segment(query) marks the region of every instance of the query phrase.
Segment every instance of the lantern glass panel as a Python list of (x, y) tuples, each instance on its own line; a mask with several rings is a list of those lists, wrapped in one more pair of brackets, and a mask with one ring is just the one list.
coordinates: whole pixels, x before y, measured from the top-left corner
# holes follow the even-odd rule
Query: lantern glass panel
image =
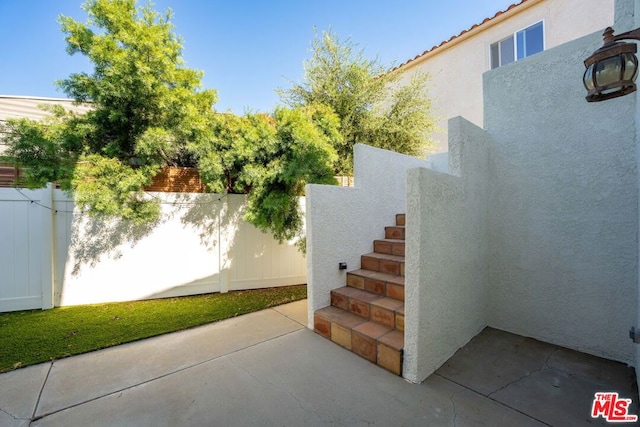
[(638, 63), (637, 59), (635, 55), (631, 53), (624, 54), (625, 60), (625, 70), (623, 78), (625, 80), (636, 80), (638, 72)]
[(594, 90), (595, 87), (593, 83), (593, 74), (594, 64), (591, 64), (586, 70), (583, 79), (584, 84), (587, 90), (590, 91)]
[(621, 80), (622, 74), (622, 58), (617, 54), (616, 56), (604, 59), (595, 64), (596, 82), (598, 86), (607, 86), (615, 84)]

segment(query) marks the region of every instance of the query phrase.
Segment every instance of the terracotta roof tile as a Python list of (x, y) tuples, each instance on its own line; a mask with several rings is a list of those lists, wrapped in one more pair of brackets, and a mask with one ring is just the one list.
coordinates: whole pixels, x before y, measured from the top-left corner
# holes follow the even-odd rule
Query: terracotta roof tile
[(471, 27), (462, 31), (458, 34), (453, 36), (447, 40), (441, 42), (440, 44), (436, 45), (420, 54), (416, 55), (416, 56), (393, 68), (391, 71), (393, 71), (405, 66), (429, 53), (433, 52), (437, 49), (442, 47), (468, 32), (473, 30), (491, 21), (501, 15), (531, 0), (522, 0), (518, 3), (511, 4), (508, 8), (503, 11), (498, 11), (494, 16), (485, 18), (481, 23), (475, 24)]

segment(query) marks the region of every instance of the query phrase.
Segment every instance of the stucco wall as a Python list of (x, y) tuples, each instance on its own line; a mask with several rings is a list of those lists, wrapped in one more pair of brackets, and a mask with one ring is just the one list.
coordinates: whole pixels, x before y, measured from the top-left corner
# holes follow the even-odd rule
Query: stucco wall
[[(616, 3), (616, 26), (615, 28), (618, 33), (640, 27), (640, 0), (625, 0), (627, 1), (618, 0)], [(640, 165), (640, 132), (637, 131), (640, 126), (640, 103), (637, 102), (637, 94), (631, 96), (635, 96), (635, 127), (636, 131), (635, 138), (636, 153), (635, 157), (637, 165)], [(634, 325), (637, 330), (640, 319), (640, 270), (638, 276), (638, 298), (637, 313), (636, 321)], [(635, 356), (635, 366), (638, 370), (640, 366), (640, 344), (634, 344)], [(638, 174), (638, 187), (640, 192), (640, 174)], [(640, 205), (640, 193), (637, 200)], [(640, 208), (639, 210), (638, 222), (640, 220)], [(639, 252), (638, 256), (640, 257), (640, 242), (639, 245)], [(640, 382), (638, 388), (640, 392)]]
[[(344, 274), (337, 270), (339, 260), (359, 266), (359, 255), (370, 250), (372, 241), (402, 205), (401, 182), (406, 172), (407, 242), (405, 347), (404, 376), (411, 381), (422, 381), (486, 325), (633, 365), (636, 356), (634, 344), (628, 338), (629, 327), (638, 323), (638, 257), (639, 203), (637, 125), (640, 121), (637, 94), (600, 103), (587, 103), (581, 78), (584, 71), (583, 60), (601, 45), (601, 31), (484, 74), (484, 131), (460, 117), (450, 121), (448, 168), (443, 165), (444, 156), (413, 164), (403, 156), (361, 146), (356, 148), (356, 189), (308, 186), (308, 196), (310, 312), (329, 304), (329, 290), (344, 285)], [(636, 24), (632, 8), (640, 6), (640, 0), (618, 0), (615, 12), (622, 31)]]
[(489, 238), (490, 242), (489, 276), (490, 290), (488, 312), (490, 326), (616, 360), (633, 363), (633, 345), (628, 337), (628, 328), (636, 322), (637, 292), (637, 274), (638, 192), (635, 131), (636, 95), (598, 103), (587, 103), (581, 78), (584, 71), (583, 60), (602, 44), (599, 32), (519, 62), (485, 73), (485, 128), (492, 141), (491, 146)]
[(483, 99), (482, 74), (491, 68), (490, 45), (543, 19), (545, 30), (545, 48), (548, 49), (610, 26), (614, 19), (614, 0), (530, 0), (511, 11), (501, 15), (464, 35), (445, 44), (430, 54), (403, 67), (406, 71), (403, 81), (408, 81), (411, 75), (417, 71), (430, 74), (429, 96), (433, 98), (433, 107), (440, 119), (438, 124), (442, 131), (432, 135), (438, 144), (437, 151), (447, 151), (447, 120), (452, 117), (461, 116), (478, 125), (483, 127)]
[[(357, 144), (354, 150), (354, 187), (344, 187), (317, 185), (306, 185), (307, 261), (308, 283), (309, 327), (313, 329), (313, 311), (330, 305), (330, 290), (346, 285), (346, 272), (360, 268), (360, 255), (373, 251), (373, 240), (384, 236), (384, 227), (395, 223), (395, 214), (404, 213), (406, 208), (406, 169), (429, 166), (426, 161), (400, 154), (363, 145)], [(348, 270), (338, 270), (338, 262), (347, 262)]]
[(449, 161), (450, 175), (423, 168), (409, 170), (407, 178), (407, 221), (405, 301), (405, 330), (404, 377), (411, 381), (420, 383), (487, 325), (487, 305), (488, 277), (487, 256), (489, 252), (487, 235), (489, 142), (483, 130), (460, 117), (449, 121), (450, 148)]

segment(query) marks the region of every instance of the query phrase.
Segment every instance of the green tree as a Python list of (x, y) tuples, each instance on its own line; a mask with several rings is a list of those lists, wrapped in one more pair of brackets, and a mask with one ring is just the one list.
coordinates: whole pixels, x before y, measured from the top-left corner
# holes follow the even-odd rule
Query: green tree
[(247, 193), (249, 197), (244, 218), (263, 231), (269, 232), (280, 242), (295, 239), (300, 249), (304, 250), (303, 213), (300, 209), (299, 203), (307, 183), (335, 184), (334, 166), (337, 156), (334, 146), (339, 143), (342, 137), (338, 130), (340, 121), (330, 108), (319, 104), (295, 109), (277, 108), (273, 115), (261, 114), (250, 114), (240, 117), (229, 114), (217, 114), (212, 121), (212, 138), (191, 144), (190, 148), (195, 155), (201, 177), (210, 191)]
[(172, 33), (171, 12), (161, 15), (154, 11), (149, 3), (137, 8), (135, 0), (87, 0), (83, 7), (88, 13), (87, 23), (81, 23), (67, 17), (60, 17), (69, 55), (79, 53), (88, 57), (94, 66), (93, 73), (77, 73), (57, 83), (68, 96), (92, 106), (86, 114), (75, 114), (60, 107), (51, 108), (51, 116), (43, 122), (22, 119), (9, 121), (7, 127), (9, 152), (26, 170), (26, 182), (29, 187), (42, 187), (48, 182), (56, 182), (74, 195), (75, 202), (91, 214), (120, 217), (141, 224), (159, 219), (160, 208), (157, 200), (147, 196), (143, 189), (164, 165), (196, 166), (209, 191), (249, 194), (245, 218), (280, 241), (296, 239), (304, 246), (303, 215), (298, 204), (307, 183), (334, 184), (334, 163), (338, 157), (334, 148), (342, 144), (339, 118), (330, 107), (310, 102), (295, 108), (279, 108), (272, 114), (249, 114), (242, 116), (215, 113), (212, 106), (216, 99), (215, 90), (201, 90), (201, 72), (186, 68), (181, 57), (181, 40)]
[(251, 165), (266, 161), (264, 152), (272, 154), (276, 136), (273, 118), (266, 114), (248, 114), (244, 116), (238, 116), (228, 113), (214, 115), (209, 122), (210, 138), (198, 140), (188, 145), (188, 149), (194, 154), (201, 178), (209, 191), (220, 193), (224, 192), (242, 194), (250, 192), (256, 178), (252, 173)]
[(92, 109), (84, 115), (74, 115), (58, 110), (46, 124), (20, 120), (9, 122), (9, 152), (23, 165), (27, 166), (27, 183), (31, 186), (39, 186), (48, 181), (58, 181), (64, 190), (73, 191), (77, 203), (93, 214), (117, 215), (141, 223), (159, 218), (159, 206), (148, 199), (143, 190), (163, 165), (190, 165), (194, 160), (186, 148), (188, 144), (210, 136), (209, 124), (217, 94), (212, 90), (201, 90), (202, 72), (187, 68), (181, 58), (182, 42), (173, 32), (170, 9), (163, 15), (153, 10), (150, 2), (138, 8), (135, 0), (87, 0), (83, 6), (89, 17), (85, 24), (63, 16), (58, 19), (66, 36), (68, 54), (83, 54), (93, 63), (93, 73), (75, 73), (56, 84), (69, 96), (79, 102), (90, 102)]
[(336, 148), (339, 157), (335, 172), (339, 174), (351, 174), (353, 169), (353, 146), (358, 142), (411, 155), (423, 155), (432, 144), (428, 134), (436, 128), (431, 111), (431, 103), (427, 95), (428, 75), (417, 75), (403, 84), (400, 72), (390, 71), (376, 59), (367, 59), (362, 51), (349, 39), (343, 42), (330, 32), (323, 32), (321, 37), (316, 33), (312, 45), (312, 56), (304, 65), (304, 81), (300, 84), (294, 83), (290, 89), (279, 91), (284, 103), (292, 107), (319, 104), (330, 106), (340, 119), (340, 131), (344, 137)]
[(304, 214), (300, 210), (300, 197), (304, 195), (305, 185), (310, 183), (335, 185), (334, 164), (337, 159), (337, 153), (333, 147), (341, 141), (342, 137), (338, 131), (339, 119), (330, 109), (322, 105), (312, 105), (295, 109), (277, 108), (274, 114), (276, 137), (273, 144), (265, 145), (258, 155), (258, 161), (249, 169), (254, 185), (248, 197), (247, 211), (245, 218), (263, 231), (270, 231), (278, 241), (296, 239), (299, 249), (306, 250), (303, 223)]

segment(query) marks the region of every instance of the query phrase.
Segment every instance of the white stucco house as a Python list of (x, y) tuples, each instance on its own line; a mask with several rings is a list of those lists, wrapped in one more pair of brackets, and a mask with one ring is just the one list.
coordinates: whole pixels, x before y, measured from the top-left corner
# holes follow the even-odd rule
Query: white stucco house
[[(476, 33), (486, 69), (477, 87), (483, 91), (474, 99), (483, 114), (475, 116), (482, 126), (461, 116), (448, 120), (448, 162), (422, 160), (357, 144), (354, 157), (355, 188), (307, 185), (307, 200), (309, 328), (415, 383), (423, 381), (487, 326), (626, 364), (640, 367), (640, 345), (630, 338), (629, 330), (640, 323), (639, 225), (640, 105), (637, 93), (597, 103), (586, 102), (583, 82), (584, 60), (603, 45), (603, 28), (611, 25), (617, 34), (640, 27), (640, 0), (592, 1), (554, 0), (522, 1), (514, 25), (497, 34), (497, 25)], [(562, 14), (557, 4), (573, 5), (576, 23), (581, 16), (601, 14), (611, 5), (612, 18), (585, 36), (550, 48), (554, 36), (545, 31), (545, 49), (527, 58), (491, 69), (491, 51), (500, 50), (504, 34), (515, 33), (540, 21), (555, 22)], [(406, 213), (401, 237), (386, 236), (386, 227), (397, 224), (397, 213)], [(395, 321), (376, 314), (386, 307), (395, 312)], [(365, 320), (337, 314), (342, 307)], [(454, 69), (463, 69), (460, 57), (451, 59)], [(443, 51), (434, 53), (431, 65), (444, 58)], [(402, 251), (393, 251), (398, 239), (402, 239)], [(373, 328), (368, 322), (383, 322), (386, 326)], [(392, 263), (401, 263), (392, 278)], [(357, 291), (340, 290), (345, 284)], [(389, 296), (402, 303), (389, 304)]]
[(404, 73), (403, 81), (408, 81), (413, 73), (430, 73), (429, 95), (432, 99), (440, 131), (431, 136), (437, 144), (435, 152), (447, 151), (447, 120), (460, 115), (480, 127), (484, 124), (483, 113), (482, 74), (489, 70), (536, 54), (612, 25), (614, 20), (614, 0), (522, 0), (478, 24), (429, 49), (396, 67)]

